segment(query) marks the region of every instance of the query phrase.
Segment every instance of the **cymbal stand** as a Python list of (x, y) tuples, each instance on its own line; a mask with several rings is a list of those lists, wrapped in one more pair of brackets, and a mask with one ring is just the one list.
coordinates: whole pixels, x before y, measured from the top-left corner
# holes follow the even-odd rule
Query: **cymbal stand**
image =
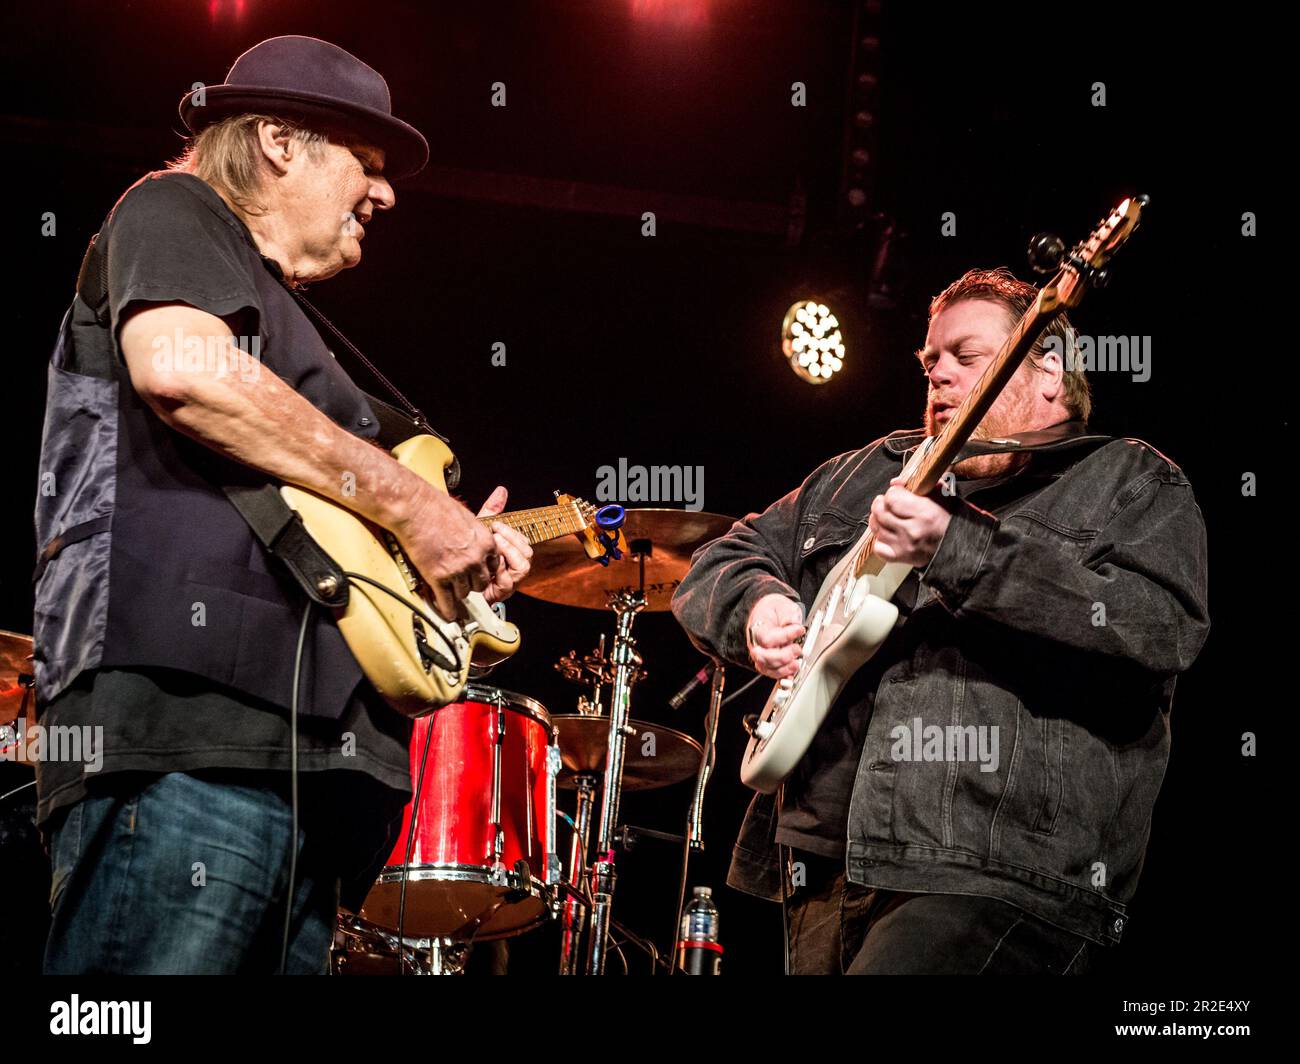
[(577, 805), (568, 866), (567, 882), (580, 897), (565, 892), (562, 903), (563, 929), (559, 975), (578, 975), (579, 971), (581, 938), (585, 928), (588, 904), (586, 874), (592, 809), (599, 775), (595, 773), (582, 773), (577, 778)]
[(629, 732), (630, 698), (634, 674), (637, 668), (635, 645), (631, 632), (636, 616), (646, 605), (644, 590), (644, 563), (650, 549), (649, 541), (635, 541), (631, 548), (639, 558), (641, 577), (638, 589), (611, 592), (610, 597), (617, 619), (612, 658), (614, 669), (610, 711), (610, 725), (597, 852), (592, 871), (592, 908), (587, 970), (589, 975), (603, 975), (616, 878), (614, 840), (617, 826), (622, 784), (625, 745)]

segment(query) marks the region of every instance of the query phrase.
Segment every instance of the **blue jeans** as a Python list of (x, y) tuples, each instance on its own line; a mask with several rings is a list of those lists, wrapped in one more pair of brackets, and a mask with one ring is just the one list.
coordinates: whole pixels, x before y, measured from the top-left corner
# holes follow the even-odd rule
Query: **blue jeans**
[[(193, 974), (274, 973), (280, 971), (290, 860), (291, 808), (287, 792), (260, 777), (221, 775), (214, 772), (104, 781), (108, 793), (95, 794), (73, 805), (52, 833), (51, 927), (43, 964), (46, 974)], [(337, 915), (339, 879), (321, 832), (306, 832), (300, 824), (286, 972), (324, 975)]]

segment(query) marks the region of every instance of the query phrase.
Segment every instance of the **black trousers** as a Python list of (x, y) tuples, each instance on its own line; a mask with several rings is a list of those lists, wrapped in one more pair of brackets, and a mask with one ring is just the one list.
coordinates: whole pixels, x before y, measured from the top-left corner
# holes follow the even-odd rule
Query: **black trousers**
[(842, 861), (794, 851), (796, 885), (787, 902), (791, 974), (1085, 974), (1096, 945), (1081, 937), (1048, 924), (1007, 903), (995, 899), (965, 895), (900, 893), (858, 886), (847, 882)]

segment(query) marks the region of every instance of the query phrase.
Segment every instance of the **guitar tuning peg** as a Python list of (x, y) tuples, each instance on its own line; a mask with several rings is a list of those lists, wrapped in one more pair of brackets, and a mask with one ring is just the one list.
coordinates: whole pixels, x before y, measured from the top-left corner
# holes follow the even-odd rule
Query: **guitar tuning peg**
[(559, 490), (554, 490), (553, 492), (553, 496), (558, 499), (560, 494)]
[(1040, 274), (1050, 273), (1059, 268), (1064, 254), (1065, 246), (1060, 237), (1049, 233), (1039, 233), (1031, 239), (1028, 251), (1028, 256), (1031, 267)]

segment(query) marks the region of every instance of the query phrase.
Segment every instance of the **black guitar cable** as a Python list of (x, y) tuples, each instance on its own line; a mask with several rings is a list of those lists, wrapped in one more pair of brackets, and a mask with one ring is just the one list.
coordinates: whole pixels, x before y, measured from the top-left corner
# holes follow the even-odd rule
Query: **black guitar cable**
[[(299, 796), (298, 711), (303, 655), (308, 624), (313, 604), (308, 599), (303, 615), (296, 648), (292, 685), (290, 726), (291, 766), (291, 811), (290, 866), (285, 921), (282, 942), (280, 974), (286, 973), (295, 892), (300, 811)], [(408, 877), (405, 870), (409, 869), (425, 769), (432, 736), (432, 727), (426, 738), (414, 797), (399, 901), (398, 951), (399, 965), (403, 957), (405, 902)], [(345, 570), (344, 575), (350, 580), (370, 585), (387, 594), (411, 610), (413, 616), (427, 621), (425, 613), (413, 602), (387, 586), (363, 574)], [(428, 627), (437, 633), (450, 653), (454, 671), (459, 673), (461, 668), (460, 656), (452, 640), (435, 623)]]
[[(419, 813), (424, 777), (433, 733), (432, 724), (426, 735), (411, 806), (411, 813), (402, 868), (402, 875), (399, 898), (397, 935), (398, 939), (397, 954), (398, 974), (405, 974), (405, 919), (407, 888), (409, 880), (409, 871)], [(345, 570), (344, 575), (350, 580), (365, 583), (389, 595), (412, 611), (413, 615), (422, 620), (427, 620), (425, 613), (409, 599), (383, 584), (360, 573)], [(457, 649), (452, 641), (435, 623), (428, 626), (439, 635), (450, 653), (454, 671), (459, 675), (462, 665)]]
[(313, 603), (308, 599), (303, 615), (296, 648), (292, 683), (290, 729), (291, 761), (291, 818), (290, 863), (285, 917), (280, 966), (280, 975), (286, 974), (288, 949), (294, 904), (297, 860), (299, 820), (298, 757), (298, 706), (302, 659), (307, 629)]
[[(422, 620), (427, 620), (427, 615), (414, 603), (391, 588), (363, 574), (345, 570), (344, 574), (349, 580), (363, 582), (389, 595), (410, 610), (414, 616)], [(435, 624), (430, 624), (431, 629), (436, 632), (451, 654), (452, 664), (451, 669), (459, 674), (461, 667), (459, 655), (452, 640)]]
[(397, 958), (399, 975), (406, 975), (405, 953), (405, 921), (406, 899), (409, 874), (425, 772), (433, 734), (432, 722), (426, 734), (417, 777), (415, 791), (412, 799), (410, 822), (408, 827), (406, 847), (403, 860), (401, 884), (399, 892), (398, 922), (397, 931), (398, 939)]

